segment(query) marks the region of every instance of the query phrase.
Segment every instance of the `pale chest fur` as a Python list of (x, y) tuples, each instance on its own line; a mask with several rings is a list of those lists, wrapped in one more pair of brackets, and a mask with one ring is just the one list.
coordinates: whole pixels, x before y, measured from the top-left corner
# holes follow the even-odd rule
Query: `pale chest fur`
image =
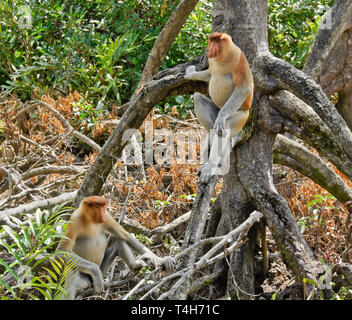
[(107, 244), (107, 239), (103, 228), (99, 228), (99, 225), (95, 228), (89, 228), (88, 232), (84, 234), (79, 235), (76, 240), (73, 250), (76, 254), (85, 259), (100, 265), (103, 259), (105, 251)]
[(211, 98), (220, 110), (221, 109), (231, 95), (234, 89), (232, 73), (226, 73), (224, 74), (211, 74), (211, 76), (209, 84), (209, 93)]

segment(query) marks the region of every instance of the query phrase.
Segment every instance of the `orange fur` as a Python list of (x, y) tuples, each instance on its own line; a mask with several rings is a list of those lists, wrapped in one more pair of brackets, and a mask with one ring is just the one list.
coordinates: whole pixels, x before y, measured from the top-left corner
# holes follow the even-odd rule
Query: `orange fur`
[[(241, 49), (233, 43), (229, 35), (222, 33), (215, 32), (209, 36), (208, 45), (209, 69), (212, 78), (209, 84), (209, 92), (212, 99), (219, 109), (224, 105), (231, 95), (234, 88), (241, 85), (250, 86), (252, 90), (251, 94), (246, 99), (241, 108), (241, 110), (249, 110), (251, 106), (253, 94), (253, 81), (252, 76), (247, 59)], [(230, 80), (226, 75), (232, 72), (232, 89), (231, 87)]]

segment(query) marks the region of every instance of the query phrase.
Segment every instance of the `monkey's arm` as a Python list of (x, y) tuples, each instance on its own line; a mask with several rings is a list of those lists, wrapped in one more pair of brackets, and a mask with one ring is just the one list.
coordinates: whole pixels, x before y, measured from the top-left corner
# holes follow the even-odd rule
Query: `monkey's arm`
[(196, 80), (203, 81), (209, 83), (211, 75), (210, 76), (209, 69), (208, 69), (201, 71), (196, 71), (195, 68), (196, 70), (195, 66), (191, 66), (186, 69), (185, 78), (185, 79), (192, 80)]
[[(173, 269), (175, 263), (174, 259), (168, 256), (161, 258), (156, 255), (135, 238), (129, 233), (120, 225), (114, 220), (110, 214), (107, 218), (107, 224), (106, 229), (115, 237), (120, 241), (115, 241), (115, 245), (117, 248), (118, 253), (130, 267), (133, 269), (143, 265), (142, 261), (145, 259), (150, 259), (152, 263), (155, 267), (162, 265), (167, 269)], [(134, 249), (138, 253), (143, 255), (136, 261), (130, 249), (130, 248)], [(121, 240), (127, 244), (126, 246), (122, 243), (121, 245)]]
[(240, 85), (235, 87), (230, 97), (225, 104), (221, 109), (218, 114), (218, 116), (214, 124), (214, 128), (219, 136), (224, 136), (228, 134), (232, 137), (238, 133), (241, 129), (246, 121), (248, 117), (248, 110), (242, 110), (241, 107), (251, 93), (252, 91), (252, 87), (248, 85)]
[[(102, 273), (99, 267), (96, 263), (89, 261), (79, 256), (73, 252), (73, 249), (77, 235), (77, 232), (73, 223), (68, 225), (65, 235), (69, 239), (62, 238), (56, 250), (56, 255), (62, 258), (66, 261), (73, 262), (77, 267), (77, 271), (90, 275), (93, 281), (93, 286), (96, 293), (101, 293), (103, 290), (103, 278)], [(75, 283), (68, 283), (68, 287), (74, 285), (78, 285)], [(75, 277), (68, 277), (73, 279)]]

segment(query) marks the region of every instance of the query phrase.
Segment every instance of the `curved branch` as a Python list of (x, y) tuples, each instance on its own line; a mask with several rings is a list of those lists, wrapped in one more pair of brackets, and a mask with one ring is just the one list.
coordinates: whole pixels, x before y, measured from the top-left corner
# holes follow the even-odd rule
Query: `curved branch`
[(280, 80), (282, 87), (292, 92), (312, 107), (315, 111), (330, 129), (334, 135), (334, 139), (337, 140), (348, 156), (352, 161), (352, 134), (343, 118), (342, 118), (319, 85), (315, 81), (302, 71), (298, 70), (288, 63), (265, 52), (260, 58), (266, 72), (272, 74)]
[[(123, 115), (113, 132), (105, 143), (87, 174), (80, 189), (77, 194), (74, 204), (78, 204), (82, 198), (89, 195), (98, 194), (102, 186), (110, 172), (114, 164), (121, 155), (123, 149), (128, 142), (123, 140), (123, 135), (126, 130), (132, 128), (136, 129), (140, 127), (145, 118), (155, 105), (170, 96), (178, 94), (183, 94), (192, 93), (196, 90), (204, 92), (206, 87), (204, 83), (194, 82), (184, 79), (185, 70), (191, 63), (185, 63), (168, 70), (159, 73), (144, 85), (140, 92), (134, 95), (129, 103), (129, 107)], [(199, 59), (192, 62), (197, 63)]]
[(337, 198), (340, 202), (344, 203), (352, 199), (352, 191), (340, 177), (319, 157), (298, 143), (282, 135), (277, 135), (274, 146), (274, 162), (277, 163), (288, 166), (310, 178)]
[(291, 93), (285, 90), (281, 90), (269, 97), (270, 105), (296, 124), (298, 130), (291, 130), (291, 128), (287, 126), (284, 130), (300, 138), (315, 148), (319, 153), (325, 157), (331, 162), (352, 181), (352, 163), (335, 140), (332, 132), (322, 120), (318, 116), (311, 107)]

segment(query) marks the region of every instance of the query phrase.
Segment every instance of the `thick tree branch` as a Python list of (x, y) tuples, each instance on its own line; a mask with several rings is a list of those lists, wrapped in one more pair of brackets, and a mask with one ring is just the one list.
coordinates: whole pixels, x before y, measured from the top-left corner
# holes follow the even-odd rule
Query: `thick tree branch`
[(274, 146), (274, 162), (277, 163), (288, 166), (310, 178), (337, 198), (340, 202), (344, 203), (352, 199), (352, 191), (340, 177), (319, 157), (298, 143), (282, 135), (277, 135)]
[[(8, 224), (10, 216), (18, 216), (22, 214), (32, 212), (38, 208), (43, 210), (44, 209), (51, 208), (57, 205), (65, 202), (69, 202), (73, 200), (75, 196), (77, 191), (67, 193), (63, 193), (59, 196), (53, 198), (35, 201), (31, 202), (31, 203), (18, 206), (18, 207), (0, 211), (0, 224)], [(10, 225), (13, 226), (13, 224)]]
[(287, 125), (282, 131), (287, 131), (303, 140), (315, 148), (322, 155), (330, 161), (343, 173), (350, 179), (352, 180), (352, 162), (346, 155), (334, 138), (333, 134), (325, 122), (323, 122), (310, 106), (305, 103), (287, 90), (281, 90), (269, 97), (270, 105), (280, 112), (285, 117), (291, 121), (296, 125), (296, 128), (291, 128)]
[[(203, 234), (205, 226), (206, 219), (210, 205), (211, 199), (213, 195), (213, 191), (219, 178), (218, 176), (213, 176), (210, 180), (208, 184), (204, 185), (198, 185), (197, 196), (193, 205), (189, 223), (186, 232), (183, 243), (183, 247), (184, 249), (189, 247), (200, 240)], [(183, 268), (187, 267), (194, 263), (198, 251), (194, 250), (183, 258), (178, 268), (179, 270)]]
[[(271, 172), (272, 149), (275, 141), (275, 134), (268, 134), (261, 130), (257, 129), (250, 140), (244, 145), (237, 146), (236, 155), (236, 164), (237, 168), (246, 168), (238, 175), (243, 186), (248, 193), (257, 210), (263, 213), (265, 221), (273, 236), (279, 250), (282, 254), (285, 262), (294, 273), (299, 284), (303, 285), (303, 278), (317, 280), (319, 275), (322, 270), (321, 266), (317, 263), (314, 256), (303, 237), (286, 201), (277, 191), (273, 183)], [(309, 292), (316, 292), (315, 286), (309, 286)]]
[(334, 138), (341, 146), (351, 161), (352, 159), (352, 134), (343, 118), (341, 116), (337, 111), (319, 85), (312, 79), (302, 71), (298, 70), (288, 63), (269, 54), (263, 54), (261, 58), (265, 71), (277, 77), (281, 82), (282, 87), (292, 92), (313, 108), (314, 110), (330, 129), (334, 135)]

